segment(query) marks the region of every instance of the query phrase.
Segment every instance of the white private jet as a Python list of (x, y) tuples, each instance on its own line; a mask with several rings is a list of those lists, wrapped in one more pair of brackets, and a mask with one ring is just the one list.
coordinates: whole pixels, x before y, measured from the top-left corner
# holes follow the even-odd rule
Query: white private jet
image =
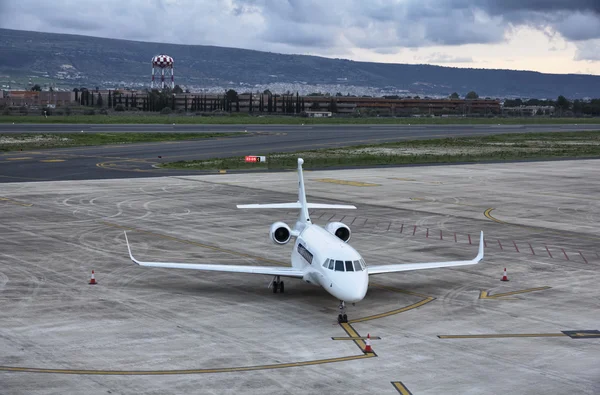
[(426, 269), (473, 265), (481, 261), (484, 256), (483, 231), (480, 235), (478, 255), (473, 260), (424, 263), (377, 265), (367, 266), (359, 253), (348, 244), (351, 234), (349, 227), (341, 222), (332, 222), (323, 227), (312, 223), (309, 214), (309, 209), (357, 209), (352, 205), (307, 203), (302, 170), (303, 159), (298, 158), (299, 195), (296, 203), (237, 205), (243, 209), (300, 209), (300, 214), (293, 229), (283, 222), (276, 222), (270, 226), (270, 237), (275, 244), (282, 245), (288, 243), (293, 236), (297, 239), (291, 256), (291, 267), (175, 263), (165, 262), (143, 262), (134, 258), (125, 233), (126, 242), (131, 260), (138, 265), (151, 267), (258, 274), (275, 276), (272, 282), (273, 292), (284, 292), (284, 283), (280, 277), (296, 278), (315, 285), (319, 285), (340, 301), (340, 311), (337, 322), (348, 322), (345, 306), (346, 302), (355, 303), (361, 301), (366, 295), (370, 275)]

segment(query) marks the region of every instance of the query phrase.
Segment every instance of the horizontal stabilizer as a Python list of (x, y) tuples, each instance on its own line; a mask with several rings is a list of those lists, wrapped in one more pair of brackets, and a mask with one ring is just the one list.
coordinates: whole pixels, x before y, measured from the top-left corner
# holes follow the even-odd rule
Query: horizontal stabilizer
[[(265, 204), (255, 204), (237, 205), (237, 208), (244, 209), (299, 209), (302, 207), (300, 202), (293, 203), (287, 203)], [(356, 207), (352, 205), (325, 204), (313, 203), (307, 203), (307, 208), (310, 209), (356, 209)]]

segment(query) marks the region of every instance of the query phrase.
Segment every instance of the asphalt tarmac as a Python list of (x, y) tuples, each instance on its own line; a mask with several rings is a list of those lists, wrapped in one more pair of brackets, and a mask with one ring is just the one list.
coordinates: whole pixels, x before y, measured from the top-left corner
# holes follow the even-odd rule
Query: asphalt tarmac
[(155, 165), (165, 162), (220, 157), (252, 155), (263, 155), (274, 152), (292, 152), (300, 150), (338, 147), (418, 139), (453, 137), (478, 136), (506, 133), (522, 133), (600, 130), (600, 125), (379, 125), (181, 125), (118, 125), (0, 124), (0, 134), (19, 133), (71, 133), (75, 132), (92, 133), (108, 132), (115, 133), (142, 132), (183, 133), (197, 132), (214, 133), (247, 132), (247, 136), (227, 137), (188, 141), (118, 145), (10, 152), (0, 154), (0, 182), (52, 181), (150, 177), (170, 175), (191, 175), (200, 173), (195, 171), (157, 169)]

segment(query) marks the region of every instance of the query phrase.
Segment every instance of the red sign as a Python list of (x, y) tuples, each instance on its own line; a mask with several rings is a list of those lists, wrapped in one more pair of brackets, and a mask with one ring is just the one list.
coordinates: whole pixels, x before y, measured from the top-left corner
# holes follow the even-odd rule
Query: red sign
[(252, 163), (264, 161), (264, 157), (258, 156), (245, 156), (245, 162), (248, 163)]

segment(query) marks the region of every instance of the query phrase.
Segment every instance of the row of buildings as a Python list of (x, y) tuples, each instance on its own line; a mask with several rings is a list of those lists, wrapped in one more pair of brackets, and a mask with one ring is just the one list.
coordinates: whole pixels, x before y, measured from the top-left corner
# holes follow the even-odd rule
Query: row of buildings
[[(392, 116), (423, 115), (441, 115), (446, 114), (467, 115), (476, 114), (485, 115), (502, 113), (500, 100), (480, 99), (469, 100), (459, 99), (425, 99), (403, 98), (398, 99), (384, 98), (340, 96), (301, 96), (289, 94), (274, 95), (269, 93), (254, 94), (246, 93), (237, 95), (233, 102), (225, 102), (225, 94), (208, 94), (182, 93), (170, 95), (165, 99), (163, 95), (160, 106), (170, 107), (173, 111), (192, 112), (203, 112), (226, 111), (245, 113), (252, 112), (297, 114), (302, 113), (319, 113), (326, 116), (332, 114), (352, 114)], [(156, 99), (146, 91), (114, 91), (100, 90), (88, 92), (84, 98), (81, 92), (17, 91), (0, 91), (0, 106), (38, 108), (48, 107), (55, 108), (76, 106), (114, 108), (119, 105), (126, 110), (151, 111), (159, 111), (163, 108), (148, 104)]]

